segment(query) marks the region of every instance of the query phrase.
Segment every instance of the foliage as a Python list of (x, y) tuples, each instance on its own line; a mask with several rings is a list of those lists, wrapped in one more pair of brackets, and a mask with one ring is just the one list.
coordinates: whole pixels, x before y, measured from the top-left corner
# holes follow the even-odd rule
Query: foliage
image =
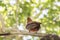
[[(59, 0), (55, 1), (57, 0), (42, 0), (44, 1), (40, 0), (14, 0), (14, 2), (10, 2), (13, 0), (4, 0), (0, 1), (0, 14), (4, 16), (3, 17), (5, 23), (5, 27), (9, 28), (7, 27), (14, 27), (12, 26), (18, 22), (17, 26), (18, 24), (19, 26), (22, 22), (25, 28), (26, 23), (26, 19), (29, 15), (34, 21), (38, 21), (42, 23), (42, 28), (43, 30), (43, 27), (47, 34), (48, 33), (54, 33), (58, 35), (60, 35), (60, 30), (59, 32), (60, 28), (60, 17), (59, 19), (60, 15), (60, 5), (56, 4), (56, 2), (60, 2)], [(47, 11), (47, 12), (46, 13), (46, 11)], [(1, 24), (0, 23), (0, 25), (1, 25)], [(2, 38), (1, 37), (1, 39), (2, 39)]]

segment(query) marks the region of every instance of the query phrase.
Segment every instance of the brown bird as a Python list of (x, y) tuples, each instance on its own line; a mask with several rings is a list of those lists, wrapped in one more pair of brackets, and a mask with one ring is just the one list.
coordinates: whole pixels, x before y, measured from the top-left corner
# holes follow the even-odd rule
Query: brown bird
[(38, 31), (41, 27), (40, 26), (41, 23), (39, 22), (32, 21), (32, 19), (28, 17), (27, 20), (27, 22), (26, 29), (30, 31), (28, 32), (33, 32), (34, 33)]

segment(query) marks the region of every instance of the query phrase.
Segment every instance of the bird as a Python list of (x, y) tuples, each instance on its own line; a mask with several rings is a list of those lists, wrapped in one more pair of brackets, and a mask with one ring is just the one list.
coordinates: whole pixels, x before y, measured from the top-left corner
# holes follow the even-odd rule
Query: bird
[(32, 20), (29, 16), (27, 19), (27, 23), (26, 28), (29, 32), (33, 33), (37, 33), (37, 31), (41, 28), (40, 25), (41, 23), (40, 22), (32, 21)]

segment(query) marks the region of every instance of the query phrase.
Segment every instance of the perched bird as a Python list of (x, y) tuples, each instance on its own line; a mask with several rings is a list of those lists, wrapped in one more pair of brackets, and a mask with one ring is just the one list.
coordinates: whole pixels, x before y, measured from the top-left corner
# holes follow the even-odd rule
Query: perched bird
[(40, 22), (32, 21), (32, 19), (28, 17), (27, 20), (27, 22), (26, 29), (30, 31), (28, 32), (33, 32), (34, 33), (38, 31), (41, 27), (40, 26), (41, 23)]

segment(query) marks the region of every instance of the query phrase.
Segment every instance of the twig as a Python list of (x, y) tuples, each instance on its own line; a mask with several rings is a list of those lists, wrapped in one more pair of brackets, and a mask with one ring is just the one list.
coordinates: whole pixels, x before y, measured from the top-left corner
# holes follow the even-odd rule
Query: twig
[(4, 20), (2, 15), (0, 13), (0, 20), (2, 24), (2, 26), (0, 30), (3, 32), (5, 32), (4, 28), (5, 30), (5, 27)]

